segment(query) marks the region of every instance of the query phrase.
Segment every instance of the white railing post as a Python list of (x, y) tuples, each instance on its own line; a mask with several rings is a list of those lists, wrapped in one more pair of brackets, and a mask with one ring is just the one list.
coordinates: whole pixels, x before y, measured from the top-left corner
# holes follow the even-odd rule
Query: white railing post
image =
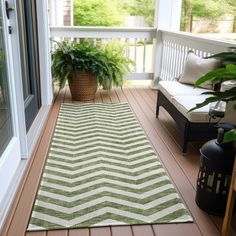
[[(162, 39), (162, 45), (161, 70), (160, 68), (161, 73), (158, 73), (160, 64), (159, 59), (157, 54), (156, 59), (156, 67), (157, 71), (157, 76), (159, 76), (161, 80), (174, 80), (182, 73), (188, 52), (190, 50), (194, 51), (195, 54), (200, 57), (207, 56), (225, 51), (228, 51), (230, 47), (235, 47), (236, 43), (234, 41), (214, 39), (203, 37), (188, 33), (162, 30), (158, 30), (162, 32), (161, 33)], [(157, 44), (157, 48), (159, 47)]]
[(153, 49), (154, 50), (153, 55), (153, 61), (154, 67), (153, 65), (154, 71), (154, 77), (151, 86), (153, 89), (157, 89), (157, 87), (160, 76), (162, 65), (162, 56), (163, 46), (162, 33), (159, 29), (156, 33), (156, 37)]
[(157, 86), (160, 75), (162, 60), (162, 35), (160, 31), (158, 30), (162, 29), (175, 31), (179, 31), (180, 26), (181, 10), (182, 0), (156, 0), (155, 22), (155, 26), (157, 29), (157, 34), (156, 43), (154, 46), (154, 76), (154, 80), (151, 85), (153, 89), (157, 88)]

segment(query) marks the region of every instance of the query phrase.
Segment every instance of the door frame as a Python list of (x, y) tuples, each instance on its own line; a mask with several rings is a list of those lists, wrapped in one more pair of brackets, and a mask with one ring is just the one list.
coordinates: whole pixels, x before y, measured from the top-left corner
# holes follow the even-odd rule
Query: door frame
[[(48, 0), (37, 0), (36, 8), (37, 6), (39, 55), (39, 63), (41, 79), (40, 83), (41, 89), (42, 105), (28, 133), (26, 133), (23, 90), (19, 42), (19, 37), (17, 17), (17, 11), (10, 11), (10, 19), (7, 20), (5, 12), (5, 1), (0, 2), (4, 8), (3, 9), (3, 14), (4, 26), (7, 55), (9, 82), (10, 100), (12, 111), (12, 119), (14, 136), (0, 158), (0, 181), (4, 179), (4, 189), (1, 184), (0, 197), (0, 229), (4, 221), (10, 208), (18, 187), (26, 169), (27, 165), (35, 147), (49, 112), (53, 98), (53, 91), (51, 71), (50, 36), (48, 14)], [(16, 0), (8, 0), (9, 7), (16, 9)], [(12, 26), (12, 34), (8, 34), (8, 26)]]
[(5, 9), (5, 1), (1, 1), (0, 3), (2, 7), (2, 13), (3, 33), (6, 55), (6, 68), (8, 76), (9, 100), (10, 100), (12, 119), (13, 133), (13, 137), (10, 141), (0, 158), (0, 180), (5, 180), (1, 184), (0, 197), (0, 207), (1, 211), (0, 218), (0, 224), (2, 223), (5, 215), (6, 210), (10, 206), (10, 202), (5, 200), (6, 198), (6, 194), (11, 192), (10, 186), (19, 165), (21, 161), (22, 150), (21, 146), (19, 121), (20, 117), (19, 113), (21, 96), (18, 92), (20, 85), (16, 79), (17, 67), (13, 66), (13, 51), (15, 56), (16, 55), (13, 47), (12, 46), (13, 44), (12, 35), (8, 32), (10, 26), (13, 30), (12, 22), (7, 19)]
[[(53, 92), (51, 70), (51, 61), (50, 36), (48, 14), (48, 4), (47, 0), (36, 0), (37, 15), (38, 35), (39, 57), (39, 61), (41, 94), (41, 107), (35, 119), (27, 134), (26, 132), (23, 91), (20, 52), (19, 37), (17, 16), (17, 12), (12, 13), (10, 20), (11, 22), (12, 30), (15, 30), (15, 34), (12, 34), (11, 46), (14, 53), (14, 57), (12, 60), (12, 64), (14, 64), (14, 68), (13, 75), (15, 79), (13, 86), (15, 86), (15, 94), (18, 99), (16, 99), (16, 105), (14, 110), (18, 115), (18, 119), (13, 122), (18, 123), (20, 140), (21, 154), (21, 159), (28, 159), (31, 155), (34, 148), (37, 140), (42, 129), (43, 124), (49, 111), (52, 102), (53, 96)], [(16, 0), (9, 0), (9, 4), (16, 10)]]
[(48, 0), (36, 0), (37, 17), (38, 35), (39, 62), (40, 83), (41, 91), (41, 107), (36, 117), (27, 134), (28, 157), (32, 154), (34, 148), (40, 134), (49, 111), (53, 100), (53, 84), (51, 70), (51, 53), (50, 34), (48, 9)]

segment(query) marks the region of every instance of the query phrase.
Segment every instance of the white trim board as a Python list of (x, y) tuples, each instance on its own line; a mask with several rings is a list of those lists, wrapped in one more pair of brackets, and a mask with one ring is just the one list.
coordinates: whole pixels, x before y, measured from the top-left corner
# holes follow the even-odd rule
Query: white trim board
[[(9, 36), (7, 27), (5, 29), (5, 39), (8, 51), (7, 51), (9, 70), (9, 79), (12, 110), (14, 130), (14, 136), (10, 143), (1, 157), (0, 162), (0, 178), (1, 182), (0, 195), (0, 229), (12, 205), (13, 201), (26, 167), (35, 147), (49, 112), (53, 97), (51, 73), (50, 65), (51, 61), (50, 54), (49, 28), (47, 14), (47, 1), (37, 0), (37, 7), (39, 23), (38, 31), (39, 39), (40, 61), (41, 83), (42, 107), (40, 109), (27, 135), (26, 133), (24, 107), (24, 102), (22, 84), (21, 62), (20, 55), (19, 37), (18, 32), (17, 11), (11, 12), (10, 20), (7, 20), (5, 15), (3, 16), (5, 27), (11, 24), (13, 33)], [(9, 6), (16, 9), (16, 0), (9, 0)], [(3, 9), (5, 2), (1, 2)], [(4, 9), (3, 12), (4, 15), (5, 13)], [(22, 160), (23, 158), (28, 160)]]
[(52, 103), (53, 97), (52, 81), (51, 66), (51, 56), (50, 35), (49, 23), (48, 8), (48, 3), (47, 1), (37, 0), (37, 6), (36, 4), (37, 10), (37, 15), (38, 37), (39, 55), (40, 73), (40, 77), (42, 106), (50, 105)]
[[(3, 1), (1, 2), (2, 16), (2, 24), (4, 35), (3, 34), (6, 54), (5, 52), (7, 67), (8, 79), (11, 110), (12, 121), (13, 131), (13, 136), (11, 140), (1, 156), (0, 161), (0, 203), (5, 202), (5, 195), (6, 195), (19, 166), (21, 160), (22, 150), (21, 145), (24, 140), (25, 135), (21, 137), (20, 130), (21, 125), (20, 121), (21, 99), (23, 99), (23, 93), (19, 93), (21, 88), (21, 76), (16, 64), (12, 62), (17, 61), (19, 56), (17, 51), (15, 51), (15, 47), (14, 40), (17, 36), (16, 19), (15, 11), (11, 13), (11, 17), (9, 20), (6, 16), (5, 7), (5, 2)], [(9, 34), (8, 28), (10, 25), (12, 28), (12, 34)], [(12, 1), (9, 1), (10, 7), (15, 7)], [(2, 206), (0, 209), (0, 214), (4, 209)]]
[(29, 160), (21, 160), (21, 161), (18, 166), (17, 170), (7, 190), (3, 200), (1, 201), (0, 208), (0, 233), (4, 224), (8, 214), (12, 206), (14, 198), (18, 190), (19, 184), (20, 184), (22, 175), (26, 174), (25, 173), (28, 161)]
[(35, 147), (39, 137), (42, 131), (43, 127), (45, 123), (51, 108), (51, 106), (42, 106), (39, 111), (33, 123), (30, 128), (30, 129), (27, 134), (28, 153), (29, 157), (31, 156)]
[[(3, 225), (10, 210), (13, 203), (18, 189), (23, 176), (25, 175), (26, 168), (31, 158), (27, 158), (29, 159), (22, 160), (18, 163), (17, 164), (14, 173), (15, 173), (11, 180), (10, 184), (8, 186), (6, 191), (4, 191), (5, 193), (0, 202), (0, 231), (1, 233), (1, 228)], [(29, 143), (31, 140), (31, 144), (29, 144), (29, 150), (32, 156), (34, 149), (42, 131), (44, 125), (47, 120), (48, 115), (50, 111), (50, 106), (45, 106), (41, 108), (39, 113), (36, 118), (34, 123), (35, 124), (31, 125), (37, 127), (37, 129), (33, 127), (30, 128), (34, 128), (28, 133), (27, 137)], [(1, 165), (0, 168), (0, 180), (2, 171), (1, 170)], [(32, 141), (30, 137), (34, 137), (32, 139)], [(13, 160), (10, 161), (14, 161), (14, 158)]]

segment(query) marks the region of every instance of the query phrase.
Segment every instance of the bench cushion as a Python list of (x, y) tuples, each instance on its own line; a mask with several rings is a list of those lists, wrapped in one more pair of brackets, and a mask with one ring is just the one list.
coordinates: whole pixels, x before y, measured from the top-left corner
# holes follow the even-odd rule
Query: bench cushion
[(202, 93), (208, 91), (212, 91), (210, 90), (209, 90), (201, 88), (195, 88), (191, 85), (183, 84), (177, 81), (160, 81), (158, 85), (159, 87), (158, 89), (164, 94), (169, 101), (172, 101), (172, 99), (174, 96), (185, 95), (198, 96)]
[[(176, 96), (172, 98), (172, 102), (173, 104), (178, 110), (181, 113), (191, 122), (196, 123), (200, 123), (209, 122), (209, 116), (208, 114), (210, 106), (209, 104), (201, 108), (188, 113), (189, 110), (195, 106), (195, 104), (203, 102), (208, 96), (207, 95), (195, 96), (186, 96), (182, 95), (184, 96)], [(211, 122), (216, 122), (216, 120), (215, 119), (211, 119)]]
[[(219, 60), (217, 60), (213, 58), (207, 58), (209, 59), (199, 57), (192, 52), (189, 52), (186, 61), (184, 69), (180, 78), (179, 82), (194, 85), (197, 80), (204, 75), (211, 71), (216, 69), (220, 65)], [(213, 85), (211, 81), (207, 81), (202, 84), (198, 86), (207, 89), (213, 89)]]

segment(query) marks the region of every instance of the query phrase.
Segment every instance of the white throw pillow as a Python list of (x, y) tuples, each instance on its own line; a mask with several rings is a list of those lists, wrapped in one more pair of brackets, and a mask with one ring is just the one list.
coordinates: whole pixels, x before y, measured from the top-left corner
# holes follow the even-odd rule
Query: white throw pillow
[[(187, 84), (195, 84), (196, 81), (201, 77), (211, 71), (215, 69), (220, 65), (219, 61), (213, 58), (205, 59), (200, 57), (196, 55), (192, 52), (189, 52), (188, 54), (183, 72), (179, 80), (179, 82)], [(200, 87), (208, 89), (213, 89), (213, 85), (211, 81), (208, 81), (200, 85)]]

